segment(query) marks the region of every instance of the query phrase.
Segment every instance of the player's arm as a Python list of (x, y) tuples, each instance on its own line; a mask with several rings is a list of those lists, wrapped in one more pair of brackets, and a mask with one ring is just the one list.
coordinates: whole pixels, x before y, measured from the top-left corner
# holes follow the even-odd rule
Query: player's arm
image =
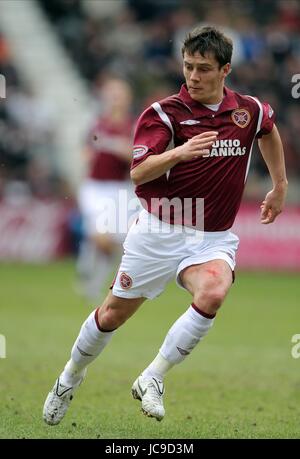
[(208, 131), (195, 136), (190, 139), (184, 144), (173, 149), (157, 155), (150, 155), (140, 164), (131, 170), (131, 179), (135, 185), (140, 185), (151, 181), (163, 175), (164, 174), (179, 162), (193, 159), (193, 158), (202, 156), (208, 153), (209, 149), (217, 138), (217, 132), (213, 131)]
[(258, 143), (261, 153), (269, 171), (273, 185), (273, 189), (269, 192), (267, 194), (261, 206), (261, 223), (265, 224), (272, 223), (275, 219), (282, 211), (284, 206), (287, 190), (288, 180), (287, 182), (283, 147), (279, 133), (277, 128), (274, 123), (272, 131), (268, 134), (261, 137), (258, 141)]
[(130, 163), (132, 158), (131, 151), (132, 140), (130, 136), (116, 136), (102, 135), (96, 138), (96, 145), (98, 150), (104, 150), (116, 156), (122, 160)]
[(131, 137), (121, 136), (116, 136), (111, 139), (110, 140), (108, 147), (108, 151), (117, 156), (122, 160), (126, 162), (131, 163), (132, 158), (131, 151), (132, 141)]

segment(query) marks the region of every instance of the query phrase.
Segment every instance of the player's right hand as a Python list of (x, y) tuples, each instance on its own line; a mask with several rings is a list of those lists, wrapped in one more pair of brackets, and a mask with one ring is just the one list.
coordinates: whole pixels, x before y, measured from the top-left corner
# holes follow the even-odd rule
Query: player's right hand
[(180, 161), (185, 161), (190, 160), (197, 157), (200, 157), (209, 153), (211, 147), (217, 138), (218, 132), (216, 131), (207, 131), (193, 137), (181, 146), (177, 147), (177, 151), (178, 157)]

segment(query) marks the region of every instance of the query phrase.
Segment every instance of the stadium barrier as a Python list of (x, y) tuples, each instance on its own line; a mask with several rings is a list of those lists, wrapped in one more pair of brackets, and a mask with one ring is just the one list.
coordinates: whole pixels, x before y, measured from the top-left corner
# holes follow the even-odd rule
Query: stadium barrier
[(46, 262), (61, 257), (70, 253), (70, 238), (68, 226), (69, 222), (70, 205), (62, 200), (53, 200), (45, 201), (33, 198), (21, 198), (0, 202), (0, 259), (4, 260), (30, 262)]
[(243, 205), (240, 209), (235, 223), (232, 229), (240, 238), (240, 242), (237, 259), (238, 268), (253, 269), (262, 269), (275, 271), (284, 270), (300, 270), (300, 207), (286, 207), (281, 215), (279, 215), (274, 223), (266, 225), (260, 223), (260, 209), (258, 204), (253, 205)]

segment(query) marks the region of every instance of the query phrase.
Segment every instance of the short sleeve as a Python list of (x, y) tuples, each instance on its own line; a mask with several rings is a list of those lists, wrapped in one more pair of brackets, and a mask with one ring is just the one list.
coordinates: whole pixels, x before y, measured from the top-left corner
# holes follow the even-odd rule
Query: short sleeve
[(133, 157), (131, 167), (132, 169), (145, 160), (148, 156), (165, 152), (172, 139), (172, 133), (170, 128), (161, 118), (155, 109), (152, 106), (145, 110), (138, 120), (136, 127), (134, 136)]
[(261, 103), (262, 107), (262, 111), (263, 111), (261, 123), (260, 128), (256, 136), (256, 138), (260, 138), (264, 135), (268, 134), (272, 131), (275, 119), (275, 115), (274, 111), (270, 105), (266, 102)]

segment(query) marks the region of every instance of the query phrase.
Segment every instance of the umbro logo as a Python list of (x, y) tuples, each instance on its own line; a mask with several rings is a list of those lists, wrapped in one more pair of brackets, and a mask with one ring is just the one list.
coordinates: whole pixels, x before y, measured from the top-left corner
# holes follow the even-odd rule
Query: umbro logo
[(86, 356), (92, 356), (92, 354), (89, 354), (84, 351), (80, 348), (79, 347), (77, 344), (77, 348), (81, 355)]
[(191, 125), (200, 124), (200, 121), (191, 119), (183, 121), (181, 121), (180, 124), (187, 125)]
[(188, 355), (191, 353), (177, 346), (177, 349), (181, 355)]

